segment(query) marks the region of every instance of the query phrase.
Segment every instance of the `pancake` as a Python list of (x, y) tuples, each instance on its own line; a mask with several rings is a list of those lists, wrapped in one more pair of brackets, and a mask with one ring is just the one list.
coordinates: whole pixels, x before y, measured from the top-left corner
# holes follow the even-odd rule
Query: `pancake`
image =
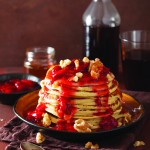
[(40, 111), (41, 116), (39, 121), (46, 120), (46, 119), (41, 117), (48, 116), (43, 114), (47, 113), (50, 119), (51, 117), (51, 124), (49, 124), (49, 127), (56, 129), (66, 130), (76, 132), (91, 132), (111, 129), (128, 124), (131, 119), (131, 115), (122, 108), (121, 103), (122, 98), (122, 94), (119, 88), (119, 85), (114, 75), (110, 71), (99, 59), (89, 60), (86, 56), (82, 60), (78, 59), (68, 60), (70, 59), (62, 60), (60, 61), (59, 65), (55, 65), (50, 68), (47, 72), (45, 78), (41, 82), (41, 89), (39, 92), (39, 98), (37, 107), (36, 112)]

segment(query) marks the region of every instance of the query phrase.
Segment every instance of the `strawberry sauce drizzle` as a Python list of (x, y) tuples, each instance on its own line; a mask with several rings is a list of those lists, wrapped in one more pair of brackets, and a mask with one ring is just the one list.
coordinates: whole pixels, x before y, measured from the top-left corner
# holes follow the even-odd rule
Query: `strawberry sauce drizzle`
[(41, 125), (41, 121), (43, 116), (42, 116), (45, 111), (46, 107), (47, 106), (43, 103), (42, 103), (36, 107), (36, 110), (35, 108), (31, 108), (27, 111), (26, 115), (26, 119), (30, 121), (39, 125)]

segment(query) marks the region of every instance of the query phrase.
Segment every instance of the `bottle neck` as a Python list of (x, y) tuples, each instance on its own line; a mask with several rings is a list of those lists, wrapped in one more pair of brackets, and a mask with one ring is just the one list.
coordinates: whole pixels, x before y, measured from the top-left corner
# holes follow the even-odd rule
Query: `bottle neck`
[(111, 0), (92, 0), (92, 1), (86, 10), (83, 15), (83, 24), (87, 26), (99, 26), (104, 25), (112, 27), (115, 27), (120, 25), (120, 16), (116, 8), (112, 2)]
[(104, 2), (111, 2), (111, 0), (101, 0)]
[(101, 0), (92, 0), (96, 2), (99, 1), (103, 1)]
[(111, 2), (111, 0), (92, 0), (95, 2)]
[(103, 23), (110, 26), (111, 27), (115, 27), (120, 25), (120, 21), (121, 21), (119, 13), (116, 8), (114, 4), (113, 4), (111, 0), (102, 0), (103, 2), (104, 10)]

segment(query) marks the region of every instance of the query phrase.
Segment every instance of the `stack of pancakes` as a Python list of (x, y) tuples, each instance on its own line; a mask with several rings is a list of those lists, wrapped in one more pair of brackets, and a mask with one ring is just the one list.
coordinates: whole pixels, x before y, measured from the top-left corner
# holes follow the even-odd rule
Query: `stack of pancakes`
[(45, 112), (47, 112), (50, 116), (53, 124), (57, 124), (61, 120), (65, 121), (66, 123), (70, 123), (74, 124), (76, 120), (83, 120), (90, 125), (92, 131), (100, 130), (105, 123), (110, 125), (112, 128), (124, 125), (130, 121), (130, 117), (129, 113), (124, 111), (121, 105), (122, 96), (118, 86), (118, 82), (115, 79), (115, 77), (103, 64), (99, 59), (91, 60), (85, 57), (83, 60), (76, 59), (72, 60), (68, 60), (68, 59), (60, 61), (59, 65), (52, 66), (47, 72), (45, 79), (41, 83), (41, 89), (39, 93), (39, 98), (38, 105), (42, 105), (45, 104), (46, 106)]

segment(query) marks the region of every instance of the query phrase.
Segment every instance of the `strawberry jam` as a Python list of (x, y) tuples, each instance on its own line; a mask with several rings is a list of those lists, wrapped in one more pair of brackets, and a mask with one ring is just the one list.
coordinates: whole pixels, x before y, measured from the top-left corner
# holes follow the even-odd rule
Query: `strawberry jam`
[(55, 126), (52, 128), (56, 130), (61, 130), (73, 132), (77, 132), (76, 131), (73, 126), (73, 124), (74, 124), (72, 120), (68, 123), (68, 122), (60, 120), (59, 120)]
[(0, 92), (3, 93), (9, 94), (10, 93), (24, 92), (25, 91), (31, 90), (37, 87), (38, 84), (35, 82), (30, 80), (24, 79), (13, 79), (0, 83)]
[(103, 119), (100, 123), (100, 126), (101, 130), (110, 130), (117, 127), (118, 125), (118, 121), (117, 123), (116, 119), (111, 116), (104, 118)]
[(45, 108), (46, 108), (45, 104), (41, 104), (37, 106), (36, 109), (32, 108), (27, 111), (27, 114), (24, 115), (26, 115), (26, 119), (34, 123), (39, 124), (41, 123), (43, 113), (45, 112)]

